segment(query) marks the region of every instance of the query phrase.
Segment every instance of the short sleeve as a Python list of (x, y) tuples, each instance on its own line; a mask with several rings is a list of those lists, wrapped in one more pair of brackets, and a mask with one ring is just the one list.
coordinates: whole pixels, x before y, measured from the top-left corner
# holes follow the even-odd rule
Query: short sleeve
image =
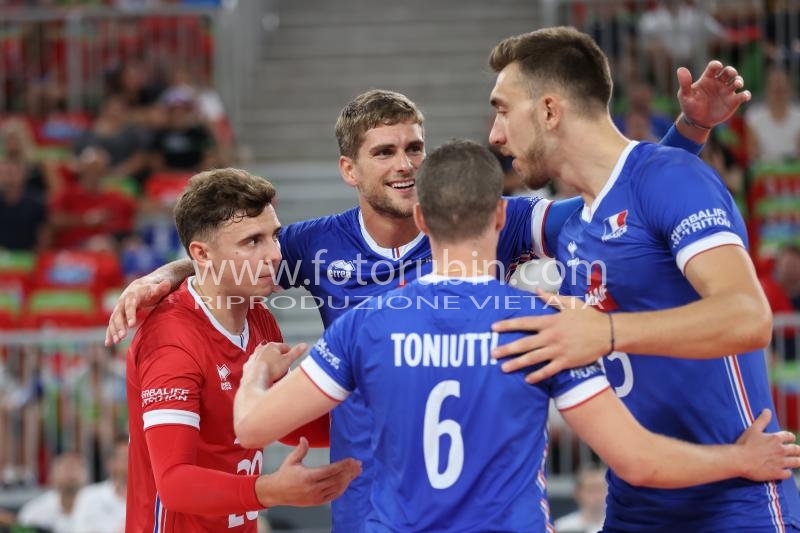
[(146, 354), (140, 361), (137, 367), (141, 388), (141, 402), (144, 430), (159, 425), (175, 424), (191, 426), (200, 429), (200, 398), (205, 380), (203, 372), (195, 359), (183, 349), (173, 346), (161, 346)]
[(323, 335), (311, 349), (309, 356), (300, 364), (301, 368), (318, 388), (326, 395), (337, 401), (344, 401), (355, 388), (354, 366), (353, 362), (357, 355), (358, 342), (355, 324), (362, 315), (358, 310), (351, 310), (335, 321), (325, 331)]
[(568, 218), (583, 207), (584, 202), (582, 197), (576, 197), (568, 199), (552, 202), (544, 212), (543, 219), (543, 228), (541, 231), (543, 235), (542, 242), (543, 249), (540, 257), (555, 257), (558, 245), (558, 238), (561, 230)]
[(656, 156), (644, 173), (637, 192), (638, 203), (641, 207), (640, 217), (650, 226), (650, 230), (667, 244), (681, 272), (692, 257), (718, 246), (731, 245), (745, 246), (743, 222), (732, 198), (715, 172), (697, 158), (670, 151), (667, 155), (670, 159), (662, 155)]
[(584, 403), (610, 387), (609, 383), (599, 363), (562, 371), (549, 378), (545, 383), (549, 390), (550, 397), (554, 400), (556, 408), (562, 411), (576, 407)]
[(521, 256), (528, 256), (532, 253), (540, 257), (543, 252), (543, 240), (544, 216), (551, 202), (539, 197), (507, 197), (506, 223), (499, 237), (498, 250), (498, 257), (507, 268)]

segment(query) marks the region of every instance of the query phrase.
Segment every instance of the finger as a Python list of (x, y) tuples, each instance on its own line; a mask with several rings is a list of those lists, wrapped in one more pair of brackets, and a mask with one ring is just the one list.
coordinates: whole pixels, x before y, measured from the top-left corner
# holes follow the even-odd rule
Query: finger
[(520, 356), (504, 362), (501, 366), (501, 370), (506, 373), (510, 373), (544, 363), (549, 361), (553, 358), (552, 351), (545, 348), (543, 348), (528, 352)]
[(302, 342), (296, 345), (289, 350), (285, 355), (288, 360), (290, 364), (296, 360), (305, 353), (305, 351), (307, 348), (307, 344)]
[(544, 316), (528, 316), (526, 317), (522, 317), (504, 320), (493, 323), (492, 330), (496, 332), (519, 331), (530, 331), (537, 332), (548, 325), (552, 317)]
[[(782, 431), (777, 433), (782, 443), (788, 445), (792, 445), (796, 440), (796, 436), (792, 432), (786, 431)], [(800, 447), (797, 447), (799, 454), (800, 452)]]
[(763, 409), (757, 418), (751, 425), (751, 428), (759, 433), (764, 432), (772, 417), (772, 412), (768, 409)]
[(534, 372), (530, 373), (526, 376), (525, 381), (530, 384), (534, 384), (549, 378), (561, 371), (563, 367), (561, 362), (557, 360), (558, 361), (553, 361)]
[(124, 338), (126, 331), (124, 316), (124, 306), (122, 306), (118, 303), (111, 315), (110, 320), (109, 327), (111, 330), (113, 341), (115, 343)]
[(693, 81), (691, 73), (688, 69), (684, 67), (678, 68), (676, 73), (679, 84), (679, 88), (678, 97), (691, 95), (691, 86)]
[(353, 459), (348, 458), (331, 464), (313, 468), (310, 473), (311, 480), (317, 482), (321, 482), (335, 478), (356, 468), (360, 470), (360, 463), (359, 463)]
[(124, 314), (123, 318), (128, 327), (133, 327), (136, 323), (136, 316), (137, 310), (139, 306), (139, 300), (135, 296), (129, 297), (131, 298), (126, 298), (124, 306)]
[(541, 334), (523, 337), (509, 343), (497, 347), (492, 350), (492, 357), (499, 359), (512, 356), (525, 354), (525, 352), (531, 352), (539, 349), (546, 345), (548, 339)]
[(711, 78), (717, 78), (724, 69), (724, 65), (720, 61), (716, 60), (713, 60), (708, 63), (701, 76), (702, 79), (706, 77)]
[(572, 309), (572, 310), (580, 308), (584, 306), (584, 300), (574, 297), (560, 295), (557, 293), (545, 291), (542, 289), (537, 289), (537, 294), (547, 305), (561, 310), (568, 309)]
[(731, 83), (729, 82), (739, 74), (736, 69), (730, 66), (726, 66), (716, 74), (715, 78), (724, 83)]
[(308, 440), (304, 437), (300, 437), (299, 443), (286, 458), (284, 461), (284, 464), (301, 464), (307, 453), (309, 448)]

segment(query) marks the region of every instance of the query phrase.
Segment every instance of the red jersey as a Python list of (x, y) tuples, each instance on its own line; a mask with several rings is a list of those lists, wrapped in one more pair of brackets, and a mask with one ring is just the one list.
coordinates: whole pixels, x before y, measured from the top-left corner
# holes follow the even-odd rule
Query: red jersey
[[(145, 435), (150, 428), (172, 425), (189, 426), (200, 431), (194, 465), (233, 475), (255, 476), (261, 473), (262, 451), (242, 448), (238, 443), (233, 428), (233, 402), (244, 364), (257, 345), (266, 341), (282, 342), (282, 336), (273, 316), (260, 304), (249, 310), (243, 335), (231, 335), (218, 323), (189, 283), (191, 278), (176, 291), (163, 300), (145, 320), (134, 337), (127, 356), (127, 389), (129, 413), (130, 439), (126, 529), (128, 533), (215, 532), (230, 531), (256, 533), (257, 508), (219, 516), (203, 515), (202, 507), (196, 514), (172, 512), (157, 492), (154, 470)], [(252, 501), (258, 502), (253, 484)]]

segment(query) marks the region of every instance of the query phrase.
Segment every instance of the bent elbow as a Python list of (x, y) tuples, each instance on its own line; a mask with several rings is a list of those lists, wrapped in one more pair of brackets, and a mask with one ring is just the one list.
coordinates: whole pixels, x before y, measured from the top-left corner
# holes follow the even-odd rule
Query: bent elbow
[(742, 341), (747, 344), (747, 348), (739, 351), (749, 351), (761, 349), (769, 345), (771, 341), (773, 331), (772, 312), (766, 302), (758, 302), (753, 305), (753, 309), (749, 315), (747, 323), (749, 324), (747, 338)]
[(648, 461), (640, 457), (629, 457), (616, 466), (609, 465), (620, 478), (630, 485), (636, 487), (653, 487), (655, 482), (656, 474), (653, 465)]
[(234, 431), (240, 445), (245, 448), (254, 449), (262, 447), (266, 445), (260, 437), (259, 433), (256, 427), (245, 418), (245, 419), (234, 421)]

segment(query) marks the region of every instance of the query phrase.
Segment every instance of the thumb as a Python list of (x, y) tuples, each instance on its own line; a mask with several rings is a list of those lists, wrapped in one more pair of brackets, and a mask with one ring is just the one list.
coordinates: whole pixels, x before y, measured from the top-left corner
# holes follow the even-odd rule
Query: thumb
[(158, 298), (162, 298), (170, 293), (171, 289), (171, 283), (167, 280), (162, 280), (152, 289), (153, 291), (154, 297)]
[(309, 445), (308, 441), (305, 437), (301, 437), (298, 444), (287, 457), (284, 462), (284, 464), (301, 464), (307, 453), (309, 449)]
[(771, 420), (772, 416), (772, 412), (768, 409), (764, 409), (759, 415), (757, 419), (753, 423), (750, 428), (762, 434), (766, 428)]
[(687, 97), (691, 94), (692, 77), (691, 73), (688, 69), (684, 67), (678, 68), (676, 73), (679, 85), (678, 97)]

